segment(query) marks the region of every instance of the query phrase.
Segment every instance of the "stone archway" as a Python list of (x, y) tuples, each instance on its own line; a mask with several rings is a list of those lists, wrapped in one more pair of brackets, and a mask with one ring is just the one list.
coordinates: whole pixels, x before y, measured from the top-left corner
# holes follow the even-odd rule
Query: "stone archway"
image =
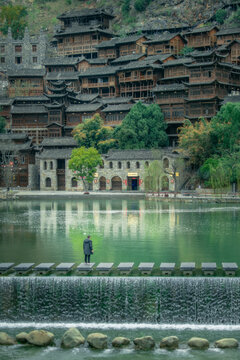
[(103, 191), (106, 190), (106, 178), (103, 176), (101, 176), (99, 180), (99, 190)]
[(161, 180), (162, 190), (163, 191), (168, 191), (169, 189), (169, 180), (167, 176), (163, 176)]
[(122, 189), (122, 181), (120, 177), (118, 176), (114, 176), (111, 180), (111, 188), (112, 190), (121, 191)]

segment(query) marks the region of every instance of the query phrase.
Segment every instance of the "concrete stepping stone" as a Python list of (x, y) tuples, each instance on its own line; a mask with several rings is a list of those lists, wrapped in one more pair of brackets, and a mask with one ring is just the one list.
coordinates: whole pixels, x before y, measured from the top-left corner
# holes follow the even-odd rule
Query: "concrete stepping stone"
[(214, 275), (215, 272), (217, 267), (215, 262), (211, 262), (207, 263), (202, 263), (201, 266), (202, 271), (204, 275), (210, 276)]
[(33, 269), (37, 274), (42, 275), (48, 274), (53, 268), (55, 264), (56, 263), (41, 263), (38, 265)]
[(96, 271), (97, 270), (99, 274), (104, 275), (108, 274), (111, 270), (114, 264), (115, 263), (101, 263), (96, 267)]
[(180, 270), (182, 271), (184, 276), (189, 276), (193, 275), (193, 271), (195, 270), (195, 262), (182, 262), (180, 266)]
[(0, 263), (0, 275), (8, 273), (10, 270), (14, 265), (14, 263)]
[(25, 275), (30, 272), (35, 264), (36, 263), (22, 263), (18, 264), (18, 265), (14, 267), (14, 269), (18, 275)]
[(73, 268), (75, 264), (76, 263), (60, 263), (55, 269), (58, 273), (59, 274), (66, 274), (70, 272)]
[(123, 262), (119, 264), (117, 268), (120, 272), (121, 275), (128, 275), (131, 271), (133, 269), (134, 263), (132, 262)]
[(78, 274), (81, 275), (85, 275), (92, 271), (95, 264), (96, 263), (80, 263), (82, 264), (78, 265), (76, 269)]
[(167, 276), (172, 275), (172, 273), (175, 269), (175, 263), (161, 263), (160, 265), (160, 269), (162, 273), (162, 275), (166, 275)]
[(147, 275), (151, 274), (152, 271), (154, 266), (154, 263), (147, 263), (143, 262), (139, 264), (138, 269), (141, 273), (143, 275)]
[(238, 271), (238, 266), (235, 262), (233, 263), (222, 263), (222, 267), (224, 271), (227, 276), (235, 276), (237, 269)]

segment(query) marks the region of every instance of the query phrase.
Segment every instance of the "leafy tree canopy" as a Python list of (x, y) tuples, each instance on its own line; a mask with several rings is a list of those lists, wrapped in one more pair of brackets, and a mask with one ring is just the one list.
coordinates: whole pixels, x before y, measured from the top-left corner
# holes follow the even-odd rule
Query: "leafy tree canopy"
[(14, 39), (22, 38), (24, 34), (25, 27), (27, 26), (26, 15), (27, 17), (27, 10), (25, 6), (19, 5), (14, 5), (10, 4), (1, 7), (0, 18), (0, 31), (6, 36), (8, 32), (8, 28), (11, 27), (12, 31), (12, 35)]
[(69, 161), (69, 169), (73, 170), (76, 178), (84, 180), (83, 181), (85, 191), (88, 190), (88, 184), (92, 182), (97, 169), (97, 166), (102, 164), (102, 161), (101, 156), (98, 151), (94, 148), (90, 147), (91, 148), (85, 148), (83, 145), (81, 148), (73, 149), (70, 160)]
[(133, 106), (127, 116), (123, 119), (122, 124), (115, 129), (114, 133), (117, 140), (121, 149), (130, 149), (153, 148), (157, 148), (167, 146), (168, 142), (168, 138), (165, 130), (167, 126), (164, 121), (164, 117), (159, 106), (156, 104), (152, 104), (147, 106), (139, 102)]
[(188, 46), (184, 46), (180, 51), (180, 55), (186, 56), (195, 50), (194, 49), (194, 48)]
[(5, 131), (6, 121), (4, 117), (0, 116), (0, 133), (5, 133)]
[(86, 148), (93, 147), (97, 149), (102, 153), (108, 152), (109, 149), (115, 147), (117, 141), (113, 137), (113, 128), (109, 126), (104, 126), (104, 122), (102, 118), (101, 118), (99, 114), (95, 114), (92, 118), (86, 120), (82, 123), (76, 126), (76, 127), (73, 131), (73, 135), (77, 142), (80, 147), (85, 146)]
[(222, 25), (227, 16), (227, 11), (224, 9), (218, 9), (216, 12), (215, 17), (218, 24)]

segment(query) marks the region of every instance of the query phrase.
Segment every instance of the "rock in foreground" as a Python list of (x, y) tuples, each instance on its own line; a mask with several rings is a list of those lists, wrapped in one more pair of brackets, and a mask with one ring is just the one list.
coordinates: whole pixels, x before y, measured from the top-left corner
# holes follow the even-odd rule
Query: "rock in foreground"
[(203, 350), (209, 348), (209, 342), (208, 340), (204, 338), (192, 337), (188, 342), (188, 346), (192, 348), (193, 349), (199, 350)]
[(226, 338), (218, 340), (215, 343), (215, 347), (223, 349), (228, 348), (237, 348), (239, 345), (238, 341), (234, 338)]
[(29, 333), (27, 337), (27, 341), (31, 344), (38, 346), (47, 346), (53, 343), (54, 338), (54, 334), (50, 332), (43, 330), (34, 330)]
[(93, 348), (98, 349), (103, 349), (107, 348), (107, 340), (109, 338), (105, 335), (101, 333), (93, 333), (88, 335), (87, 340), (88, 344)]
[(6, 333), (4, 332), (0, 332), (0, 345), (12, 345), (16, 344), (15, 339), (10, 336)]
[(163, 338), (160, 343), (160, 348), (168, 349), (169, 350), (173, 350), (178, 348), (179, 344), (179, 338), (175, 336), (169, 336), (164, 338)]
[(123, 337), (117, 337), (113, 339), (112, 344), (113, 347), (119, 347), (117, 348), (121, 347), (126, 346), (130, 344), (130, 339)]
[(152, 336), (146, 336), (139, 338), (135, 338), (133, 341), (135, 345), (136, 349), (141, 350), (150, 350), (154, 348), (155, 344), (155, 342)]
[(72, 348), (85, 343), (85, 339), (77, 328), (69, 328), (64, 334), (62, 339), (61, 346), (65, 348)]
[(16, 340), (21, 343), (27, 343), (27, 339), (28, 333), (24, 332), (22, 332), (16, 335)]

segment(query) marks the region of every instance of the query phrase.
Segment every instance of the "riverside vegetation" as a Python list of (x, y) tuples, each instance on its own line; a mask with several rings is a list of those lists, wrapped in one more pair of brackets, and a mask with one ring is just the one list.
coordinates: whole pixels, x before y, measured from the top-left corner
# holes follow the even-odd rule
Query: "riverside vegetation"
[[(61, 340), (61, 348), (69, 349), (83, 345), (87, 343), (90, 348), (101, 350), (108, 348), (109, 342), (110, 342), (107, 335), (100, 333), (90, 333), (85, 339), (77, 328), (72, 327), (65, 332)], [(33, 330), (28, 333), (24, 332), (18, 333), (15, 338), (9, 335), (5, 332), (0, 332), (0, 345), (16, 345), (16, 343), (33, 345), (39, 347), (54, 346), (55, 337), (53, 333), (45, 330)], [(135, 350), (140, 350), (144, 351), (151, 350), (157, 347), (168, 350), (174, 350), (180, 348), (180, 339), (176, 336), (169, 336), (162, 339), (160, 343), (156, 343), (152, 336), (144, 336), (133, 339), (133, 343)], [(211, 345), (207, 339), (198, 337), (192, 337), (187, 341), (187, 345), (192, 349), (199, 350), (207, 350)], [(237, 339), (233, 338), (224, 338), (216, 341), (213, 345), (216, 348), (225, 349), (238, 348), (239, 344)], [(117, 335), (111, 342), (112, 347), (119, 348), (128, 347), (131, 343), (131, 339)]]

